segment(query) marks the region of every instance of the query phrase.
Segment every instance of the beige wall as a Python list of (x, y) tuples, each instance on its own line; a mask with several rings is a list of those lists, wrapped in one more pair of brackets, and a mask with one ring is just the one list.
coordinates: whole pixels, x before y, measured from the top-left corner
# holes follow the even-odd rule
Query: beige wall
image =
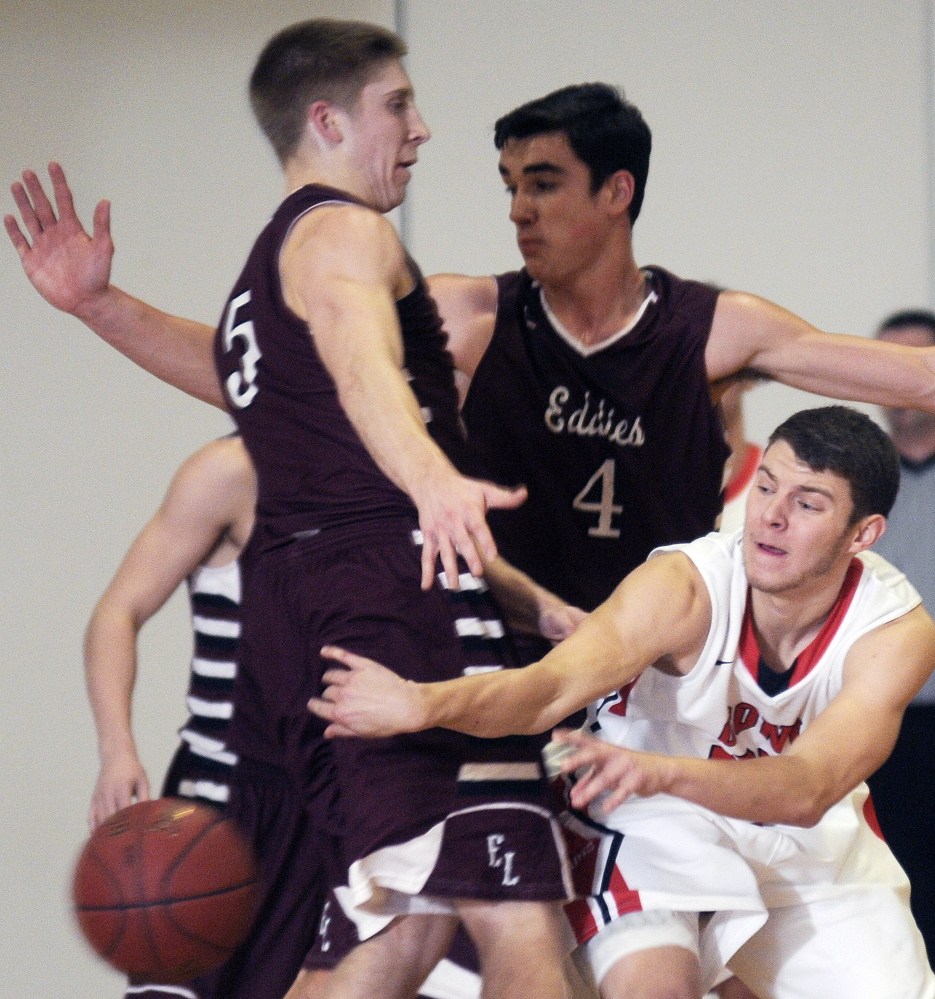
[[(569, 0), (479, 0), (467, 6), (424, 0), (409, 4), (410, 67), (424, 114), (436, 133), (421, 158), (409, 198), (411, 248), (424, 269), (486, 273), (519, 265), (492, 142), (493, 122), (510, 108), (565, 84), (597, 79), (623, 86), (653, 129), (654, 148), (644, 209), (634, 231), (638, 262), (661, 264), (679, 274), (765, 295), (829, 331), (867, 333), (886, 311), (927, 302), (930, 222), (926, 154), (926, 11), (930, 0), (880, 4), (872, 0), (757, 3), (751, 0), (695, 4), (663, 0), (584, 4)], [(747, 404), (754, 435), (761, 439), (785, 416), (816, 399), (776, 387), (757, 388)]]
[[(924, 1), (878, 5), (870, 0), (701, 4), (623, 0), (588, 5), (550, 0), (456, 4), (411, 0), (405, 5), (413, 54), (409, 65), (435, 139), (423, 150), (407, 220), (413, 250), (426, 271), (455, 268), (483, 274), (518, 263), (490, 140), (494, 118), (517, 103), (570, 81), (601, 78), (624, 85), (654, 129), (655, 150), (646, 205), (636, 231), (638, 258), (692, 276), (763, 293), (829, 329), (865, 332), (891, 308), (926, 302), (928, 243)], [(155, 382), (34, 296), (9, 245), (0, 252), (1, 411), (0, 552), (7, 591), (0, 608), (2, 782), (5, 806), (0, 817), (0, 995), (52, 999), (120, 995), (120, 981), (86, 954), (70, 923), (66, 890), (72, 859), (85, 834), (84, 815), (96, 770), (95, 744), (80, 671), (80, 638), (87, 616), (134, 534), (155, 508), (173, 470), (189, 452), (230, 425), (226, 417)], [(7, 0), (0, 7), (0, 181), (54, 157), (66, 164), (85, 220), (100, 196), (114, 199), (115, 282), (156, 304), (212, 323), (250, 242), (280, 196), (278, 173), (247, 111), (243, 85), (264, 38), (288, 22), (320, 12), (392, 22), (392, 2), (312, 3), (230, 0), (209, 4), (178, 0), (60, 2)], [(184, 600), (177, 598), (144, 632), (136, 724), (143, 757), (156, 783), (176, 742), (190, 641)], [(754, 437), (809, 399), (766, 387), (752, 396)]]
[[(85, 813), (96, 772), (96, 748), (82, 680), (80, 646), (86, 618), (134, 535), (155, 509), (174, 469), (196, 446), (229, 429), (229, 418), (156, 382), (97, 341), (76, 321), (56, 313), (30, 290), (11, 245), (0, 247), (1, 398), (0, 561), (6, 586), (0, 609), (0, 672), (3, 682), (0, 761), (4, 806), (0, 813), (0, 996), (36, 999), (84, 999), (122, 995), (122, 980), (86, 952), (71, 923), (67, 894), (72, 860), (86, 833)], [(282, 194), (279, 172), (249, 114), (244, 85), (265, 38), (290, 22), (314, 15), (355, 16), (392, 25), (393, 5), (389, 0), (276, 0), (224, 0), (220, 2), (84, 0), (5, 0), (0, 6), (0, 173), (4, 191), (21, 170), (57, 158), (66, 166), (84, 220), (105, 195), (114, 201), (115, 282), (162, 307), (213, 323), (251, 242)], [(136, 724), (144, 761), (157, 787), (184, 717), (184, 683), (191, 642), (185, 600), (179, 595), (143, 632)], [(2, 212), (13, 207), (7, 193)]]

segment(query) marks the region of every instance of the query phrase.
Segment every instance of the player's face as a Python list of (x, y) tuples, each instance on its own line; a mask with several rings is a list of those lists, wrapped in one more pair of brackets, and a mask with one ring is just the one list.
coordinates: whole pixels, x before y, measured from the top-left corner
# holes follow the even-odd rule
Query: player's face
[(754, 589), (767, 593), (786, 593), (799, 589), (821, 588), (824, 577), (834, 570), (845, 567), (853, 554), (866, 546), (852, 545), (864, 521), (849, 525), (853, 507), (850, 486), (846, 479), (830, 471), (816, 472), (798, 458), (786, 441), (777, 441), (766, 451), (747, 502), (743, 541), (743, 556), (749, 582)]
[(363, 88), (353, 109), (349, 112), (345, 137), (352, 163), (365, 180), (367, 203), (381, 212), (387, 212), (402, 203), (412, 167), (416, 161), (418, 147), (428, 139), (430, 134), (415, 105), (411, 82), (399, 62), (390, 61), (380, 68)]
[(501, 151), (499, 170), (511, 199), (510, 218), (516, 228), (518, 246), (530, 275), (546, 284), (561, 282), (583, 272), (602, 255), (613, 223), (607, 209), (608, 196), (607, 185), (592, 195), (590, 172), (586, 164), (575, 155), (564, 133), (556, 132), (532, 136), (521, 140), (509, 139)]

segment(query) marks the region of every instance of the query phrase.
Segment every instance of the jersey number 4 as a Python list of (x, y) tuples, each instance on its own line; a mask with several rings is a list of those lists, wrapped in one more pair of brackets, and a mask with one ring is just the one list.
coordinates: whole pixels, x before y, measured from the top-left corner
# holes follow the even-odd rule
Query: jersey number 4
[(251, 293), (247, 290), (229, 302), (223, 329), (225, 350), (230, 353), (236, 339), (243, 339), (245, 349), (240, 359), (239, 368), (226, 379), (225, 384), (229, 398), (236, 407), (243, 409), (250, 405), (259, 390), (255, 383), (257, 375), (257, 364), (262, 356), (258, 346), (252, 320), (247, 320), (235, 325), (238, 311), (250, 301)]
[(621, 531), (612, 526), (613, 515), (622, 513), (623, 507), (614, 504), (615, 460), (611, 458), (604, 461), (591, 477), (583, 488), (574, 499), (572, 505), (574, 509), (588, 513), (597, 513), (598, 523), (587, 530), (590, 537), (619, 538)]

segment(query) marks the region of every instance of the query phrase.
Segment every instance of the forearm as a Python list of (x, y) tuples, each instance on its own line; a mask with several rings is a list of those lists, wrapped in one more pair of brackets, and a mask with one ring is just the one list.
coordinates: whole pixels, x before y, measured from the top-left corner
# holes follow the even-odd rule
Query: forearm
[(684, 757), (658, 757), (663, 775), (659, 789), (703, 806), (719, 814), (762, 824), (784, 824), (809, 827), (817, 823), (827, 810), (843, 796), (838, 788), (833, 788), (807, 760), (790, 755), (744, 760), (703, 760)]
[(137, 667), (136, 652), (136, 628), (131, 618), (125, 613), (99, 606), (92, 617), (86, 633), (84, 646), (86, 683), (97, 735), (100, 758), (104, 762), (118, 755), (136, 751), (131, 729), (131, 707)]
[(504, 615), (506, 621), (513, 629), (539, 634), (539, 619), (545, 600), (549, 597), (558, 602), (559, 599), (537, 584), (527, 575), (508, 563), (499, 557), (485, 567), (485, 578)]
[(95, 333), (129, 359), (153, 375), (195, 397), (223, 409), (227, 408), (216, 373), (213, 354), (214, 329), (206, 325), (174, 316), (154, 308), (109, 284), (104, 291), (84, 301), (74, 314)]
[(383, 358), (370, 358), (358, 356), (335, 374), (341, 405), (367, 450), (382, 472), (398, 487), (417, 502), (421, 492), (441, 477), (456, 474), (454, 468), (429, 435), (420, 407), (400, 368)]

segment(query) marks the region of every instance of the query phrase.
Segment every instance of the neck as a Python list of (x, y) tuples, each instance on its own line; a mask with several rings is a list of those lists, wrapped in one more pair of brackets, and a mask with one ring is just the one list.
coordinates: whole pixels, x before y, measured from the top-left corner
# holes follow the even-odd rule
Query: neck
[(369, 193), (362, 181), (349, 166), (340, 160), (323, 157), (297, 156), (287, 162), (284, 168), (285, 192), (287, 196), (305, 186), (312, 184), (330, 187), (351, 195), (368, 205)]
[(781, 672), (791, 668), (797, 657), (817, 635), (835, 605), (851, 560), (849, 555), (840, 565), (811, 584), (802, 584), (787, 592), (770, 593), (751, 588), (751, 609), (754, 628), (762, 656), (772, 669)]
[(585, 346), (598, 345), (616, 334), (630, 323), (640, 309), (646, 296), (645, 279), (634, 258), (628, 240), (626, 247), (617, 252), (601, 253), (593, 266), (553, 281), (542, 280), (543, 292), (550, 308), (568, 332)]

